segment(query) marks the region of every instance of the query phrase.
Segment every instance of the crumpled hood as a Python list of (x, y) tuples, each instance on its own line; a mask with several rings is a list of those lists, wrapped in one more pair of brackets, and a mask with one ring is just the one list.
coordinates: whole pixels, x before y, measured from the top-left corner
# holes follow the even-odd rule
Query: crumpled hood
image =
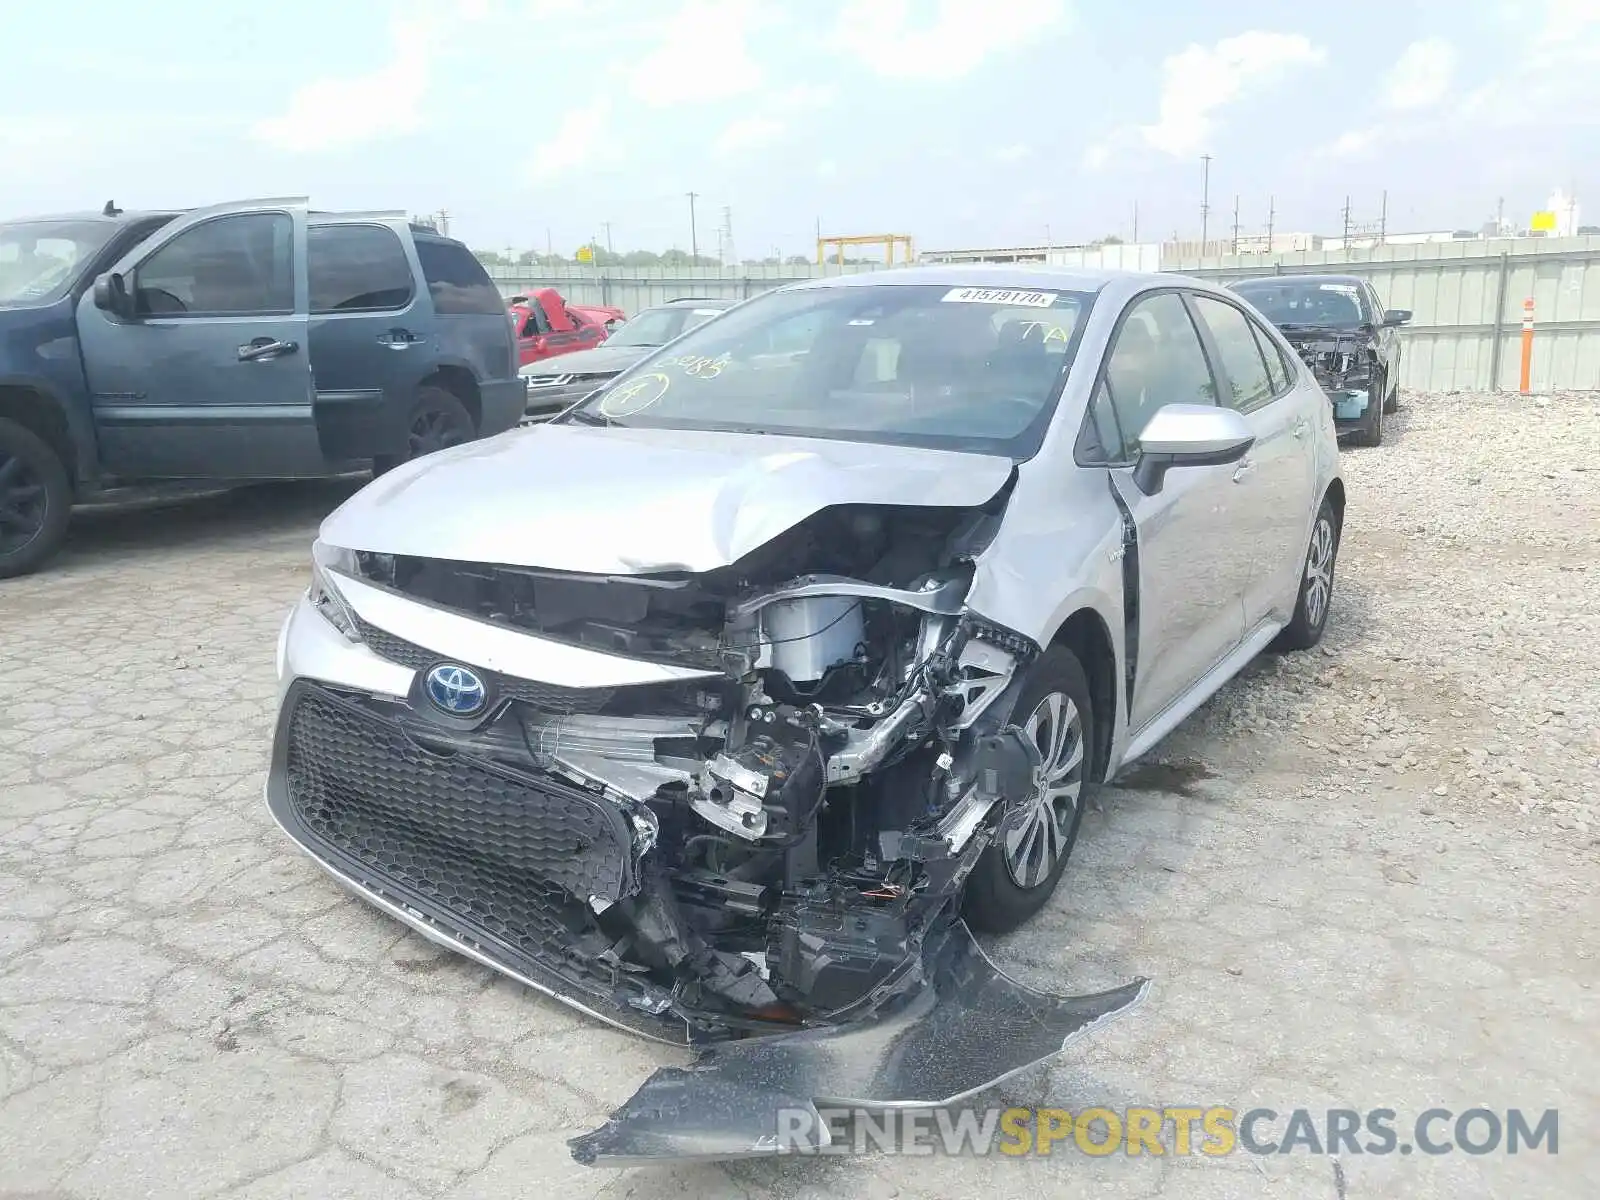
[(844, 503), (966, 507), (993, 498), (1011, 475), (1012, 462), (1004, 457), (823, 439), (747, 434), (561, 424), (521, 429), (424, 457), (375, 479), (323, 521), (321, 538), (332, 545), (357, 550), (600, 574), (637, 574), (671, 571), (701, 572), (728, 565), (825, 507)]

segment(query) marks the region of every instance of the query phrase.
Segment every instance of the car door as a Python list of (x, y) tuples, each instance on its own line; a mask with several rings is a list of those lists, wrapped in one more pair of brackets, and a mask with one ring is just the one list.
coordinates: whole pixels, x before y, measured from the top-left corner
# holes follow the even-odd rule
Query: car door
[(1152, 722), (1240, 643), (1244, 630), (1242, 597), (1250, 572), (1250, 549), (1234, 523), (1239, 494), (1232, 465), (1189, 467), (1170, 471), (1156, 495), (1146, 495), (1133, 480), (1139, 435), (1154, 413), (1165, 404), (1215, 404), (1216, 383), (1193, 320), (1179, 292), (1168, 290), (1136, 298), (1120, 318), (1092, 402), (1092, 418), (1120, 502), (1134, 529), (1132, 549), (1138, 576), (1136, 661), (1128, 728), (1135, 733)]
[(78, 304), (78, 327), (103, 467), (108, 474), (128, 478), (277, 478), (319, 474), (325, 471), (313, 415), (311, 380), (307, 351), (306, 212), (303, 202), (221, 205), (182, 216), (130, 252), (112, 268), (123, 281), (129, 302), (121, 313), (100, 309), (91, 291)]
[(1398, 328), (1385, 323), (1385, 307), (1369, 282), (1363, 286), (1363, 302), (1368, 309), (1380, 349), (1380, 361), (1384, 364), (1387, 386), (1393, 389), (1400, 377), (1400, 365), (1401, 348)]
[(1217, 373), (1221, 403), (1242, 413), (1256, 440), (1232, 473), (1237, 490), (1232, 508), (1236, 536), (1244, 538), (1250, 550), (1251, 568), (1244, 594), (1245, 634), (1271, 619), (1285, 624), (1291, 616), (1311, 519), (1316, 478), (1312, 421), (1295, 389), (1290, 386), (1280, 359), (1271, 372), (1256, 326), (1242, 308), (1220, 297), (1196, 293), (1188, 296)]
[(414, 283), (421, 272), (406, 243), (394, 229), (376, 222), (313, 222), (308, 230), (309, 338), (316, 424), (322, 452), (332, 461), (364, 460), (379, 455), (406, 451), (406, 418), (415, 400), (418, 383), (432, 373), (438, 358), (431, 298)]

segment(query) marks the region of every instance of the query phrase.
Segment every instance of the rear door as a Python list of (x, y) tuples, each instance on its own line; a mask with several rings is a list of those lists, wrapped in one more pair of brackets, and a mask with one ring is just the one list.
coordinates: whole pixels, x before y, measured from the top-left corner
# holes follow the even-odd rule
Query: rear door
[(404, 453), (406, 446), (406, 418), (416, 398), (417, 385), (434, 371), (439, 358), (432, 302), (426, 290), (415, 284), (421, 273), (406, 239), (394, 228), (376, 221), (312, 223), (308, 232), (309, 330), (316, 424), (323, 453), (333, 461), (365, 460), (376, 455)]
[(107, 473), (126, 478), (282, 478), (325, 473), (314, 420), (307, 346), (306, 211), (303, 200), (216, 206), (180, 217), (128, 253), (112, 269), (124, 277), (136, 312), (128, 319), (95, 308), (91, 290), (78, 304), (78, 325), (102, 462)]

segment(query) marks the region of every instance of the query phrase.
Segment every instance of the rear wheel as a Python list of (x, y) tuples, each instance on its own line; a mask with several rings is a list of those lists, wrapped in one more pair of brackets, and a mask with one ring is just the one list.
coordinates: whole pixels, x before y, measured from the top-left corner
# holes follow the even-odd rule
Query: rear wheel
[(1051, 647), (1034, 663), (1011, 716), (1038, 749), (1040, 760), (1019, 820), (984, 851), (967, 883), (963, 912), (971, 926), (999, 934), (1015, 929), (1042, 908), (1055, 889), (1075, 845), (1089, 788), (1094, 724), (1087, 679), (1077, 658), (1065, 648)]
[(472, 440), (476, 435), (476, 428), (469, 412), (454, 394), (438, 386), (425, 385), (418, 390), (417, 399), (407, 419), (407, 451), (403, 456), (385, 455), (374, 457), (374, 472), (380, 474), (403, 462)]
[(57, 550), (65, 537), (72, 503), (72, 486), (65, 466), (54, 450), (33, 432), (15, 421), (0, 418), (0, 578), (22, 575), (33, 570)]

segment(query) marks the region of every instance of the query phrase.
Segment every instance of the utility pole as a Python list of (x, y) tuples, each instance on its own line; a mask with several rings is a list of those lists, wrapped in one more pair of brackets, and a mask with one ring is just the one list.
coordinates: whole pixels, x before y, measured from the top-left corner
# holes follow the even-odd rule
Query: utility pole
[(609, 254), (614, 254), (612, 235), (612, 224), (609, 220), (602, 223), (605, 231), (606, 241), (606, 248)]
[(553, 240), (550, 227), (547, 226), (547, 258), (553, 258)]
[(1206, 154), (1201, 156), (1203, 164), (1203, 186), (1201, 210), (1201, 218), (1202, 222), (1200, 252), (1202, 258), (1205, 254), (1208, 235), (1209, 213), (1209, 167), (1213, 156)]
[(1275, 196), (1269, 195), (1269, 211), (1266, 230), (1267, 234), (1267, 253), (1271, 254), (1274, 250), (1273, 238), (1275, 215)]
[(1343, 248), (1347, 253), (1350, 249), (1351, 227), (1351, 208), (1350, 197), (1347, 195), (1342, 213), (1343, 227)]
[(1385, 188), (1381, 195), (1380, 217), (1379, 220), (1378, 243), (1380, 246), (1384, 244), (1386, 237), (1387, 199), (1387, 192)]
[(1495, 226), (1495, 237), (1503, 236), (1503, 223), (1504, 197), (1497, 198), (1497, 212)]
[(1131, 240), (1134, 244), (1138, 244), (1138, 203), (1135, 199), (1132, 206), (1132, 217)]
[(1240, 227), (1239, 213), (1240, 209), (1240, 196), (1236, 194), (1235, 200), (1231, 250), (1232, 255), (1237, 256)]
[(687, 194), (691, 227), (691, 266), (698, 257), (696, 220), (695, 215), (695, 202), (699, 194), (690, 190)]
[(442, 208), (436, 214), (439, 232), (444, 236), (448, 237), (449, 233), (449, 212)]

